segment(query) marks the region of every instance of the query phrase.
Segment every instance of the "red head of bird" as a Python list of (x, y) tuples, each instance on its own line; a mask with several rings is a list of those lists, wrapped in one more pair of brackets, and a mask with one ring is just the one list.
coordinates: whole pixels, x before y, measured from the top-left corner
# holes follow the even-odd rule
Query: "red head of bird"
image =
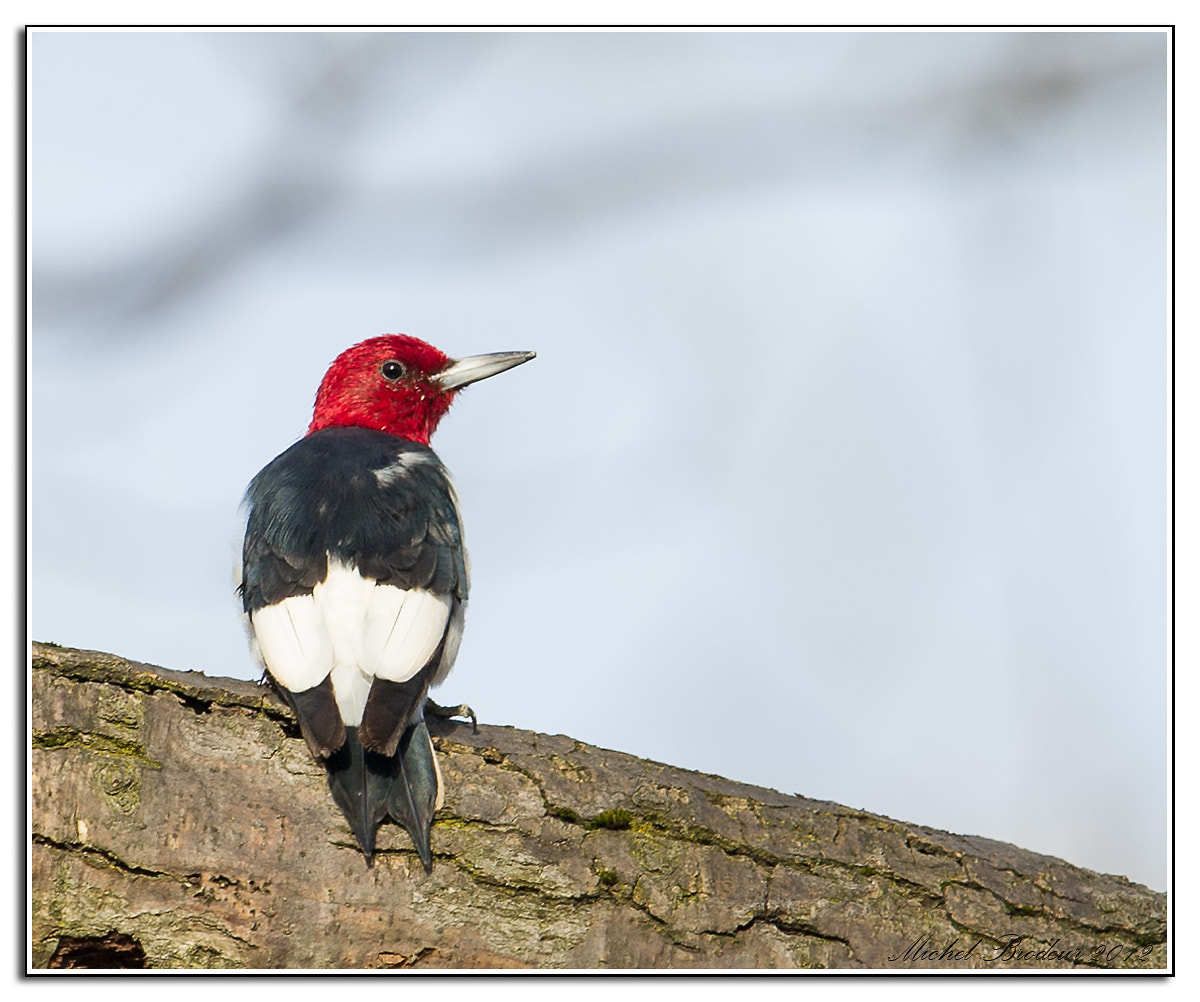
[(330, 427), (358, 426), (392, 434), (426, 445), (459, 389), (536, 357), (534, 352), (506, 352), (472, 356), (455, 361), (428, 343), (403, 334), (389, 334), (364, 341), (342, 352), (328, 369), (318, 390), (309, 434)]

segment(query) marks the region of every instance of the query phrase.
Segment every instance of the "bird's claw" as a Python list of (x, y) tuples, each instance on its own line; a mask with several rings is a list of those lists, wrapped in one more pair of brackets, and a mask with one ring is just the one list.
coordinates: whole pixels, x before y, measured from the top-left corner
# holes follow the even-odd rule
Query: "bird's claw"
[(458, 717), (469, 718), (472, 724), (473, 733), (478, 733), (477, 718), (472, 708), (466, 704), (460, 704), (456, 706), (443, 706), (437, 703), (431, 698), (427, 697), (425, 705), (425, 712), (442, 719), (449, 720)]

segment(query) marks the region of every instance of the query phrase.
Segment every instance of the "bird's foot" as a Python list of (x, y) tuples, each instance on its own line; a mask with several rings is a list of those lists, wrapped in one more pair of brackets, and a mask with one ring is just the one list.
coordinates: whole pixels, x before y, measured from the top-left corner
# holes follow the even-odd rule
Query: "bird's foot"
[(474, 734), (478, 732), (477, 719), (476, 714), (468, 704), (460, 704), (456, 706), (443, 706), (437, 703), (431, 698), (427, 697), (424, 708), (426, 713), (445, 720), (449, 720), (458, 717), (470, 718)]

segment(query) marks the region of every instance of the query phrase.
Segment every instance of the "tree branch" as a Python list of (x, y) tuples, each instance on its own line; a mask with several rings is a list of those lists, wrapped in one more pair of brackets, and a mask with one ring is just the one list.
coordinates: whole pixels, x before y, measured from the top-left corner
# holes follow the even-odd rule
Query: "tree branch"
[(859, 811), (653, 763), (572, 740), (509, 728), (430, 721), (448, 794), (433, 831), (435, 866), (427, 878), (403, 830), (385, 824), (374, 869), (367, 868), (287, 707), (254, 683), (161, 669), (105, 654), (33, 644), (32, 966), (199, 968), (944, 968), (1166, 968), (1166, 895), (999, 842), (953, 835)]

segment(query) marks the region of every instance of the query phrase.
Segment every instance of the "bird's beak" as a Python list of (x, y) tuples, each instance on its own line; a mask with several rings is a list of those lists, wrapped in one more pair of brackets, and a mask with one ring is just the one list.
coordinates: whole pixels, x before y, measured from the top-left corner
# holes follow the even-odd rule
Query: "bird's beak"
[(489, 377), (528, 361), (536, 357), (536, 353), (531, 351), (517, 351), (475, 355), (455, 361), (433, 377), (433, 382), (443, 391), (457, 390), (467, 385)]

